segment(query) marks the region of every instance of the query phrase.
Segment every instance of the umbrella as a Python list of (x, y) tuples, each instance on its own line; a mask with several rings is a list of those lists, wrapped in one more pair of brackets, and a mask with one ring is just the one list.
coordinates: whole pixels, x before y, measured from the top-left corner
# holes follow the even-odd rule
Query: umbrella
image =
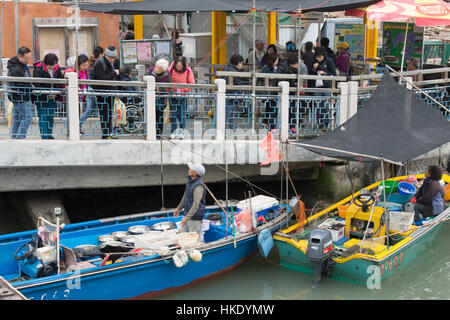
[(403, 51), (401, 67), (401, 71), (403, 71), (404, 59), (408, 29), (409, 23), (414, 23), (418, 26), (424, 27), (427, 26), (445, 26), (450, 25), (450, 5), (444, 1), (440, 0), (385, 0), (364, 8), (347, 10), (346, 15), (362, 17), (365, 13), (368, 20), (399, 22), (406, 22), (407, 24), (405, 34), (404, 48)]

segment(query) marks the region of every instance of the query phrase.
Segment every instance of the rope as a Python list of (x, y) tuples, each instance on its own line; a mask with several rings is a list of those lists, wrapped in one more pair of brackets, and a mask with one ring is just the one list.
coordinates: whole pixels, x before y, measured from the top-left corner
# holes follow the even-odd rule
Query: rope
[(214, 162), (213, 165), (229, 173), (240, 180), (247, 183), (248, 185), (252, 186), (269, 195), (275, 198), (279, 201), (283, 201), (280, 198), (274, 195), (268, 191), (252, 183), (246, 179), (241, 177), (234, 173), (228, 170), (228, 171), (223, 167), (219, 165), (217, 160), (213, 158), (206, 156), (203, 154), (199, 154), (199, 153), (192, 150), (190, 150), (174, 142), (173, 141), (161, 136), (160, 138), (175, 145), (176, 146), (180, 147), (180, 148), (208, 159)]
[(393, 235), (396, 235), (411, 231), (415, 230), (419, 228), (426, 227), (443, 222), (450, 220), (450, 217), (446, 218), (445, 218), (438, 221), (434, 221), (424, 224), (423, 224), (420, 226), (416, 226), (416, 228), (411, 228), (405, 231), (401, 231), (384, 236), (375, 238), (372, 238), (372, 240), (377, 240), (386, 238)]

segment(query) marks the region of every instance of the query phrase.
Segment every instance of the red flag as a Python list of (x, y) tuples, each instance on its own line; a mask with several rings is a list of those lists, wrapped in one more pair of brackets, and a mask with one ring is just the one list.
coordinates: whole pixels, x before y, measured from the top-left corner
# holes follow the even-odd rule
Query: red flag
[(265, 160), (261, 163), (261, 166), (269, 164), (273, 162), (276, 162), (282, 159), (282, 157), (279, 151), (277, 142), (273, 137), (270, 131), (269, 133), (264, 139), (260, 141), (259, 145), (262, 149), (266, 151), (267, 155)]

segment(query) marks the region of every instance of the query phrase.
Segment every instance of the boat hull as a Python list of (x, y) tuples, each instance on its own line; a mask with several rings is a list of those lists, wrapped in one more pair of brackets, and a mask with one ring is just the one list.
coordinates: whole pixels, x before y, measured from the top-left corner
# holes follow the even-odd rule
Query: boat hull
[[(375, 270), (379, 270), (380, 280), (390, 277), (394, 273), (411, 262), (432, 245), (437, 236), (442, 225), (438, 224), (421, 236), (410, 243), (402, 247), (383, 259), (378, 261), (356, 258), (350, 260), (342, 263), (335, 263), (332, 272), (332, 278), (340, 280), (345, 280), (361, 284), (365, 284), (372, 279), (375, 274)], [(299, 250), (290, 243), (279, 240), (275, 242), (279, 253), (281, 266), (304, 273), (312, 274), (313, 271), (311, 263), (303, 252)]]
[[(94, 267), (87, 269), (19, 282), (12, 282), (13, 286), (27, 298), (31, 300), (90, 300), (131, 299), (150, 299), (198, 284), (200, 282), (214, 278), (232, 270), (247, 260), (256, 252), (258, 247), (257, 242), (258, 233), (264, 230), (276, 231), (286, 223), (286, 212), (259, 228), (257, 233), (238, 233), (235, 238), (230, 234), (225, 225), (210, 227), (209, 231), (205, 233), (205, 243), (195, 248), (202, 253), (202, 258), (199, 262), (195, 262), (191, 259), (182, 267), (176, 267), (172, 255), (164, 256), (153, 255), (148, 257), (120, 261), (102, 266), (99, 261)], [(125, 219), (111, 219), (107, 221), (95, 221), (78, 225), (66, 226), (66, 233), (62, 234), (61, 239), (62, 244), (68, 247), (73, 247), (80, 243), (87, 243), (95, 241), (97, 234), (109, 234), (114, 231), (123, 230), (134, 224), (152, 224), (163, 220), (159, 216), (153, 221), (151, 217), (139, 215), (139, 222), (132, 216)], [(29, 240), (32, 232), (27, 232), (20, 235), (10, 235), (1, 240), (5, 242), (1, 245), (5, 253), (3, 258), (11, 255), (17, 247)], [(3, 265), (11, 270), (18, 264), (10, 259)]]
[(146, 299), (153, 298), (191, 286), (231, 270), (246, 261), (257, 249), (256, 239), (252, 237), (239, 243), (236, 248), (231, 244), (204, 252), (201, 262), (196, 263), (191, 260), (183, 267), (179, 268), (175, 266), (171, 258), (158, 261), (106, 269), (101, 272), (97, 272), (75, 275), (57, 280), (49, 280), (38, 285), (17, 288), (24, 296), (31, 300), (44, 300), (48, 299), (57, 300), (72, 299), (76, 300), (115, 299)]

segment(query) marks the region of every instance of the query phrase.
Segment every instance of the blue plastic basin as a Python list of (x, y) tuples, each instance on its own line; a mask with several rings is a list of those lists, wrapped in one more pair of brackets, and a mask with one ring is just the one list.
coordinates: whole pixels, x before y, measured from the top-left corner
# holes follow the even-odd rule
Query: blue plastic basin
[(400, 182), (398, 186), (398, 193), (406, 195), (413, 195), (416, 193), (416, 189), (415, 186), (408, 182), (404, 181), (402, 182)]

